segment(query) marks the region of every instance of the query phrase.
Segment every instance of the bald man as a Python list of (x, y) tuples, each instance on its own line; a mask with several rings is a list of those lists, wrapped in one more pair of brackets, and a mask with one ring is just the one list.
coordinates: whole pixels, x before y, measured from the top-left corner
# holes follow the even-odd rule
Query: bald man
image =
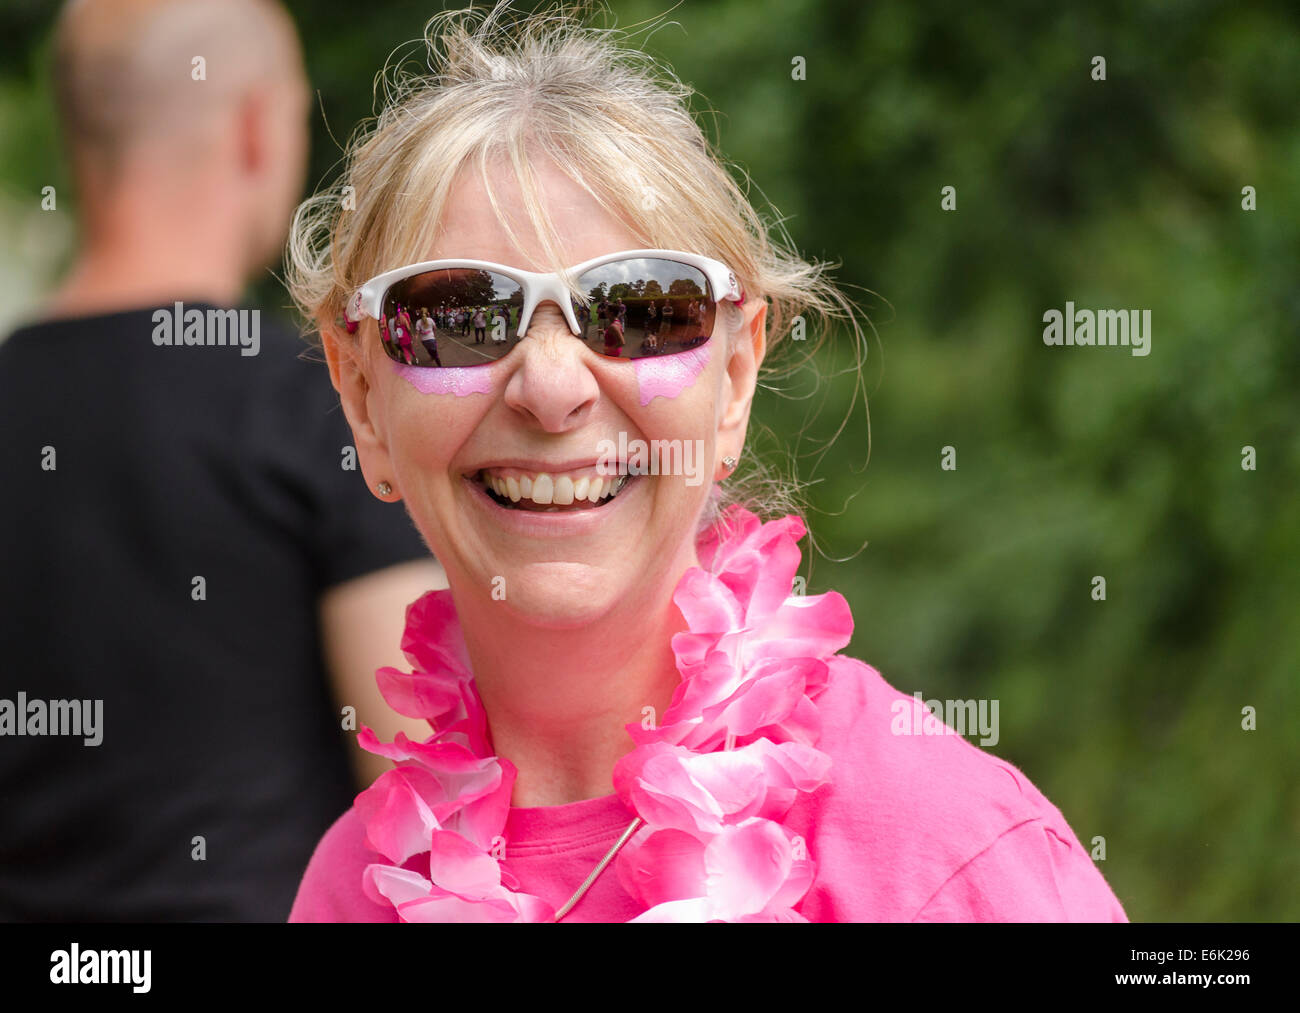
[(300, 339), (238, 302), (248, 278), (276, 262), (305, 170), (309, 98), (296, 31), (280, 6), (260, 0), (78, 0), (64, 7), (55, 30), (54, 68), (60, 115), (79, 193), (81, 240), (70, 272), (37, 319), (0, 344), (0, 474), (9, 493), (0, 500), (0, 783), (0, 920), (284, 920), (314, 844), (356, 793), (389, 764), (356, 748), (351, 731), (365, 723), (387, 740), (398, 730), (427, 738), (428, 725), (393, 715), (375, 689), (375, 668), (403, 663), (399, 648), (406, 604), (447, 581), (403, 511), (371, 497), (355, 464), (350, 435), (324, 368), (300, 360)]

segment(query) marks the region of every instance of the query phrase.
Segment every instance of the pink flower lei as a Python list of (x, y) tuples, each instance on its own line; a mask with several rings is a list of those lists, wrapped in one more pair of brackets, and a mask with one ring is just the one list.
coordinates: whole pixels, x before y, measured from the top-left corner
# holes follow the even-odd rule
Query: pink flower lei
[[(795, 514), (769, 523), (734, 505), (697, 544), (701, 565), (685, 572), (672, 596), (689, 626), (670, 642), (682, 680), (658, 727), (625, 726), (637, 745), (615, 765), (612, 784), (622, 802), (645, 821), (617, 856), (616, 873), (624, 889), (648, 907), (635, 922), (806, 921), (795, 909), (815, 879), (815, 864), (801, 839), (782, 825), (799, 792), (812, 792), (829, 780), (831, 759), (815, 747), (822, 730), (816, 700), (827, 684), (829, 658), (849, 643), (853, 623), (847, 603), (836, 591), (816, 596), (791, 595), (805, 525)], [(376, 903), (393, 905), (404, 922), (553, 921), (557, 912), (547, 901), (519, 890), (517, 879), (498, 861), (517, 768), (492, 754), (486, 714), (479, 700), (450, 591), (430, 592), (409, 606), (402, 648), (414, 671), (381, 668), (376, 678), (387, 703), (400, 713), (429, 720), (434, 734), (421, 743), (400, 734), (388, 745), (363, 726), (357, 739), (363, 748), (396, 762), (354, 801), (370, 846), (392, 864), (369, 864), (363, 872), (363, 891)], [(428, 852), (428, 874), (401, 868), (412, 856)]]

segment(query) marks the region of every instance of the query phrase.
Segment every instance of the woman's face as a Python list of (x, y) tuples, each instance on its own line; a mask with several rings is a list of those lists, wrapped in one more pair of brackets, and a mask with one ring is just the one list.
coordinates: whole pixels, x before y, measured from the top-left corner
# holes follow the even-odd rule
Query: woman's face
[[(539, 304), (525, 337), (504, 358), (490, 365), (440, 372), (436, 386), (426, 382), (434, 371), (404, 368), (382, 353), (373, 321), (367, 321), (351, 347), (327, 341), (331, 368), (354, 431), (364, 472), (371, 489), (386, 480), (404, 500), (414, 521), (446, 571), (456, 596), (481, 596), (532, 624), (556, 629), (585, 625), (620, 605), (638, 607), (661, 601), (684, 566), (694, 563), (695, 526), (724, 456), (740, 456), (757, 367), (763, 353), (763, 304), (757, 299), (746, 305), (740, 333), (726, 334), (742, 315), (732, 307), (719, 310), (717, 326), (696, 376), (663, 382), (665, 359), (642, 364), (604, 357), (571, 333), (558, 305)], [(497, 218), (477, 172), (462, 172), (451, 189), (438, 238), (420, 259), (475, 258), (534, 271), (547, 270), (512, 174), (499, 172), (492, 180), (499, 202), (528, 253), (515, 250)], [(610, 446), (630, 453), (638, 442), (675, 441), (681, 452), (659, 462), (662, 473), (637, 476), (604, 505), (538, 511), (505, 508), (488, 497), (482, 476), (518, 479), (541, 472), (580, 483)], [(536, 166), (542, 191), (561, 238), (565, 264), (575, 264), (604, 254), (643, 246), (628, 228), (549, 162)]]

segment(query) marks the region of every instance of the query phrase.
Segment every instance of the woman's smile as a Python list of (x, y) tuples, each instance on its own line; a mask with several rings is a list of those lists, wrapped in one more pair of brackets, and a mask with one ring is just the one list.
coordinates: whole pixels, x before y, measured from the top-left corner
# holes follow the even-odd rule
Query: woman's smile
[(602, 475), (598, 468), (588, 467), (577, 471), (502, 469), (482, 469), (474, 476), (485, 486), (493, 500), (508, 509), (537, 510), (547, 512), (566, 510), (595, 509), (603, 506), (623, 489), (630, 477), (626, 474)]
[[(496, 490), (491, 479), (485, 481), (483, 470), (464, 477), (463, 482), (473, 507), (493, 524), (511, 533), (533, 537), (569, 537), (589, 534), (602, 525), (617, 522), (625, 515), (624, 507), (641, 496), (648, 483), (642, 480), (651, 477), (626, 475), (596, 476), (581, 475), (575, 483), (566, 473), (553, 480), (550, 473), (542, 472), (515, 478), (513, 474), (495, 481), (507, 489), (504, 494)], [(576, 496), (579, 488), (586, 494), (581, 500)], [(528, 495), (524, 494), (524, 483), (528, 483)], [(518, 500), (511, 493), (518, 492)]]

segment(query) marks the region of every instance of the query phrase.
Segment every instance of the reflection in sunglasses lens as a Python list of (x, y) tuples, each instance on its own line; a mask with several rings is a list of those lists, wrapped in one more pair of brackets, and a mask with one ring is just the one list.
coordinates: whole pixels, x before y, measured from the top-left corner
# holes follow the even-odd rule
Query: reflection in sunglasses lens
[[(393, 284), (384, 296), (379, 329), (384, 350), (392, 360), (415, 366), (465, 367), (494, 362), (504, 357), (519, 342), (518, 327), (524, 296), (519, 283), (499, 273), (480, 269), (460, 268), (426, 272)], [(704, 274), (694, 267), (663, 259), (642, 258), (617, 261), (584, 272), (576, 282), (589, 301), (572, 301), (582, 340), (598, 354), (631, 359), (677, 353), (703, 344), (712, 334), (717, 309)]]
[(588, 306), (574, 305), (588, 345), (602, 354), (632, 359), (676, 353), (698, 346), (712, 335), (716, 312), (706, 276), (697, 268), (664, 259), (642, 258), (617, 261), (585, 272), (576, 283), (589, 300)]
[(432, 271), (405, 279), (390, 287), (384, 298), (380, 326), (381, 339), (387, 355), (396, 361), (419, 366), (465, 367), (493, 362), (505, 356), (518, 341), (516, 334), (523, 293), (518, 282), (494, 272), (467, 268)]

